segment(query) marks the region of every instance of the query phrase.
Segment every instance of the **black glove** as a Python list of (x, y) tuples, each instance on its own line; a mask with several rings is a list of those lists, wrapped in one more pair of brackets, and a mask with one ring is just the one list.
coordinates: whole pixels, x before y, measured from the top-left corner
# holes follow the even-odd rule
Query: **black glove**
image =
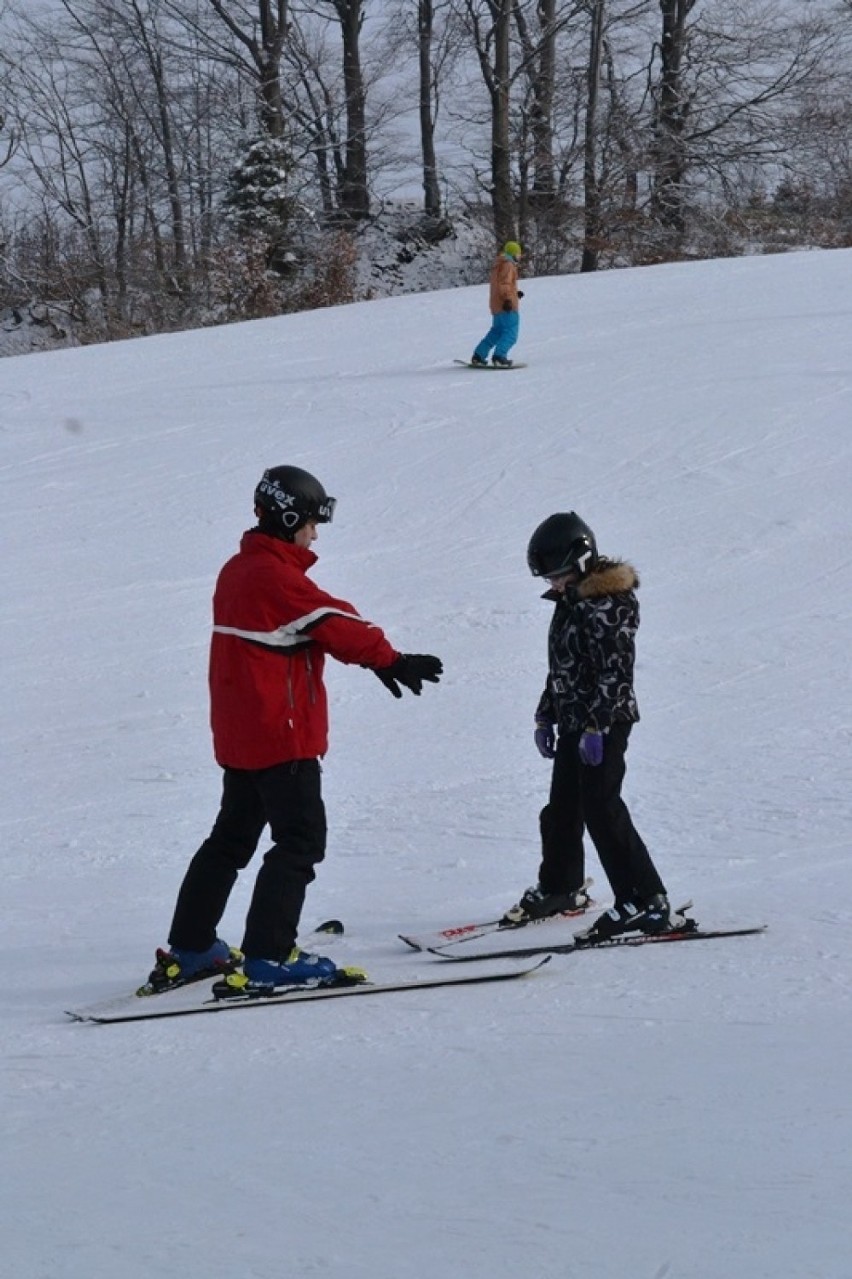
[(380, 669), (373, 668), (375, 674), (396, 698), (402, 698), (401, 684), (415, 695), (420, 695), (424, 681), (438, 683), (443, 672), (443, 665), (441, 660), (435, 656), (419, 654), (402, 654), (391, 666)]
[(504, 313), (508, 313), (513, 311), (513, 305), (511, 301), (507, 299), (502, 305), (502, 309)]
[(524, 292), (518, 289), (517, 294), (518, 298), (520, 299), (524, 297)]

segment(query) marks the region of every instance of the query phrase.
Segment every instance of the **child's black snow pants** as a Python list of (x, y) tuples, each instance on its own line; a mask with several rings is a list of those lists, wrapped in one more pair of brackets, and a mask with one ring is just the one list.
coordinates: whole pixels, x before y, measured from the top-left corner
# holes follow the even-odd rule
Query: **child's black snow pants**
[(559, 733), (554, 761), (549, 802), (539, 815), (543, 855), (538, 879), (544, 891), (554, 893), (572, 892), (583, 883), (585, 872), (583, 833), (585, 828), (593, 842), (616, 901), (632, 900), (641, 902), (665, 890), (647, 849), (635, 828), (621, 793), (625, 770), (625, 754), (632, 724), (616, 722), (604, 736), (604, 756), (600, 766), (584, 766), (579, 757), (580, 732)]

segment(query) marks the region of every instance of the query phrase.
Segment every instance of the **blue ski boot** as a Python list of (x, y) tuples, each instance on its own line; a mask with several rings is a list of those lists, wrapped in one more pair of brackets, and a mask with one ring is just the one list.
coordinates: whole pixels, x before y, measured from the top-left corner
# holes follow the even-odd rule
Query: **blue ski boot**
[(140, 995), (153, 995), (210, 977), (223, 976), (234, 971), (242, 960), (242, 953), (222, 940), (217, 938), (211, 946), (202, 952), (175, 947), (170, 950), (158, 949), (156, 953), (156, 963), (145, 985), (136, 992)]
[(316, 985), (329, 984), (339, 976), (339, 969), (331, 959), (306, 952), (295, 946), (285, 961), (250, 957), (246, 957), (242, 966), (244, 974), (251, 986), (274, 987), (305, 984)]

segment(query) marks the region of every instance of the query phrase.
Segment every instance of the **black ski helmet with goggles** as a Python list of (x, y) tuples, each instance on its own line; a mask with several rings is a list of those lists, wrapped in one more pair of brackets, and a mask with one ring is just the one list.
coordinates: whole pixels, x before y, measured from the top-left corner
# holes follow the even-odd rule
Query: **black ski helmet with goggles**
[(291, 542), (295, 534), (309, 522), (328, 523), (332, 521), (336, 500), (328, 495), (319, 481), (308, 472), (298, 467), (286, 465), (267, 469), (256, 488), (254, 496), (255, 506), (259, 511), (259, 527)]
[(538, 577), (551, 578), (573, 573), (581, 580), (594, 568), (598, 560), (597, 546), (594, 534), (587, 524), (574, 512), (553, 514), (537, 527), (530, 540), (527, 552), (527, 560), (531, 573)]

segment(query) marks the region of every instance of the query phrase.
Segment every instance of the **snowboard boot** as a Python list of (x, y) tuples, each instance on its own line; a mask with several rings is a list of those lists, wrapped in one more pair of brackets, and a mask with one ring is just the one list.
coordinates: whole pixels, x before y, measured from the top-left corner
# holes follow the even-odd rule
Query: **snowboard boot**
[(206, 951), (194, 951), (173, 946), (170, 950), (160, 949), (156, 950), (156, 963), (145, 984), (137, 991), (138, 995), (153, 995), (210, 977), (222, 976), (235, 971), (243, 957), (240, 951), (218, 938)]
[(575, 915), (583, 913), (591, 903), (587, 887), (590, 881), (586, 881), (580, 888), (568, 893), (549, 893), (542, 889), (540, 885), (533, 886), (526, 891), (518, 903), (507, 911), (500, 921), (503, 926), (518, 926), (561, 915)]
[(512, 360), (504, 356), (498, 355), (495, 354), (492, 358), (492, 366), (499, 368), (512, 368)]
[(472, 356), (470, 363), (473, 365), (480, 367), (487, 367), (487, 360), (475, 352)]

